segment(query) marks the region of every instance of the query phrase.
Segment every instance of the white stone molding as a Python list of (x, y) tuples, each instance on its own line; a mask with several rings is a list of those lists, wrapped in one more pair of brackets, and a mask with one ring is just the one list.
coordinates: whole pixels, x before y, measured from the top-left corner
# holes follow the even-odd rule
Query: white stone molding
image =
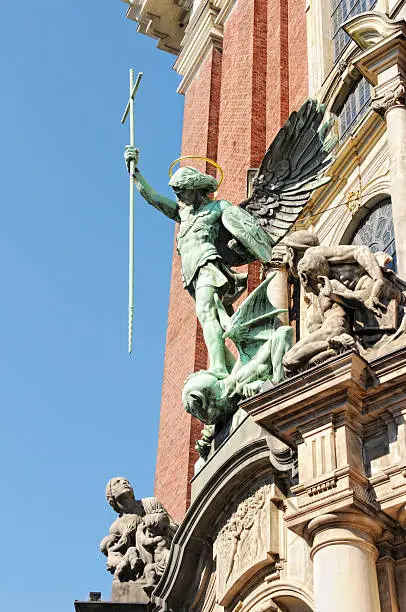
[(406, 76), (406, 20), (391, 20), (387, 15), (376, 13), (365, 13), (345, 23), (345, 29), (363, 51), (355, 61), (356, 67), (375, 88), (374, 109), (385, 117), (387, 130), (391, 183), (391, 192), (395, 237), (398, 259), (398, 270), (401, 277), (406, 275), (406, 244), (404, 240), (406, 229), (406, 212), (404, 204), (406, 199), (406, 111), (405, 98)]
[(307, 0), (306, 8), (307, 24), (308, 56), (309, 95), (314, 98), (319, 92), (322, 85), (333, 67), (333, 58), (331, 34), (331, 26), (330, 3), (323, 0)]
[(360, 49), (364, 50), (368, 49), (393, 37), (398, 36), (399, 32), (405, 31), (406, 24), (401, 20), (393, 20), (383, 13), (375, 11), (369, 11), (356, 16), (347, 21), (343, 26), (348, 35), (354, 40)]
[[(247, 595), (238, 607), (238, 612), (258, 612), (260, 611), (273, 612), (273, 610), (281, 610), (278, 606), (278, 600), (284, 600), (289, 597), (292, 600), (297, 600), (298, 604), (296, 609), (303, 609), (299, 604), (301, 601), (310, 610), (314, 610), (314, 602), (312, 590), (302, 583), (294, 580), (286, 580), (282, 579), (274, 583), (270, 580), (271, 576), (266, 576), (262, 584)], [(232, 612), (237, 612), (235, 607)]]
[(201, 65), (208, 51), (214, 46), (221, 49), (223, 40), (223, 25), (219, 19), (220, 10), (219, 1), (215, 2), (207, 2), (203, 6), (198, 8), (193, 15), (186, 29), (184, 38), (181, 45), (182, 49), (174, 65), (174, 69), (184, 78), (178, 88), (178, 93), (185, 93)]

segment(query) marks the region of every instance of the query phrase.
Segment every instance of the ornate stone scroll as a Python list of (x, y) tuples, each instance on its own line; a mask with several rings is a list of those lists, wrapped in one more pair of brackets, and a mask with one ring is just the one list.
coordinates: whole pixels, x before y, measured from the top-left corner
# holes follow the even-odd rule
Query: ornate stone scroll
[[(120, 477), (114, 477), (108, 483), (106, 489), (106, 496), (109, 503), (119, 515), (110, 527), (109, 534), (103, 538), (100, 544), (100, 551), (107, 556), (107, 570), (114, 575), (113, 592), (117, 595), (116, 599), (124, 599), (119, 594), (122, 590), (126, 594), (124, 598), (130, 601), (132, 596), (138, 598), (140, 592), (151, 593), (164, 571), (168, 557), (171, 543), (177, 526), (160, 502), (154, 497), (136, 500), (131, 485), (127, 479)], [(128, 583), (121, 590), (117, 583)]]

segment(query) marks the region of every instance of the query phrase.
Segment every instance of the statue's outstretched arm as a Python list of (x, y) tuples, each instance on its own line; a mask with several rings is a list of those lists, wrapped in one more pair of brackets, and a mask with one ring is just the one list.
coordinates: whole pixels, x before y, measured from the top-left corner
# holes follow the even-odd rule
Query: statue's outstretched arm
[(318, 253), (327, 258), (329, 263), (334, 264), (358, 263), (374, 281), (381, 281), (383, 278), (383, 273), (376, 258), (367, 246), (347, 245), (328, 246), (320, 245), (322, 246), (312, 247), (312, 252)]
[(159, 210), (168, 217), (180, 223), (179, 208), (177, 203), (169, 198), (161, 195), (154, 189), (150, 186), (138, 169), (136, 169), (133, 176), (135, 184), (141, 196), (150, 204)]
[(161, 195), (149, 185), (137, 167), (139, 156), (139, 150), (131, 146), (126, 146), (125, 148), (124, 157), (127, 168), (130, 173), (131, 164), (132, 162), (134, 169), (133, 178), (136, 186), (141, 196), (150, 204), (159, 210), (168, 217), (180, 223), (179, 208), (177, 203), (169, 198)]

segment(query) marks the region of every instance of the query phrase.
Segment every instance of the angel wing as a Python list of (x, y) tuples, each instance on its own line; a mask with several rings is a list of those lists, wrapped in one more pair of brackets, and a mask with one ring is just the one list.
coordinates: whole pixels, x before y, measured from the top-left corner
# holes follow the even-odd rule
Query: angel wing
[(325, 106), (312, 99), (307, 99), (298, 112), (293, 112), (270, 146), (264, 157), (253, 183), (253, 194), (249, 199), (240, 204), (241, 208), (251, 215), (266, 232), (273, 246), (288, 233), (307, 203), (313, 191), (330, 181), (329, 177), (321, 176), (334, 159), (331, 154), (337, 142), (337, 137), (327, 137), (335, 120), (332, 119), (323, 124)]

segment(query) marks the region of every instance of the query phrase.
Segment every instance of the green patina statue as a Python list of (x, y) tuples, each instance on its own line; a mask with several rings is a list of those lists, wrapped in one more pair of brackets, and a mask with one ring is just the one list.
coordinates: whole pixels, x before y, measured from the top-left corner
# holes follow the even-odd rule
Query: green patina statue
[[(125, 160), (128, 167), (132, 166), (134, 183), (145, 200), (180, 225), (177, 241), (178, 252), (181, 257), (183, 284), (196, 302), (196, 312), (202, 328), (209, 357), (209, 370), (195, 375), (187, 381), (185, 389), (190, 389), (193, 380), (193, 394), (199, 385), (203, 389), (210, 388), (209, 398), (217, 397), (205, 414), (199, 414), (199, 407), (184, 395), (185, 407), (206, 423), (214, 423), (237, 408), (234, 398), (241, 398), (258, 391), (263, 381), (270, 378), (277, 383), (283, 377), (282, 358), (292, 344), (292, 331), (279, 331), (275, 323), (275, 310), (269, 300), (265, 300), (267, 283), (259, 291), (261, 305), (256, 301), (244, 302), (234, 315), (232, 305), (246, 288), (246, 274), (237, 273), (231, 268), (256, 260), (266, 264), (271, 261), (273, 246), (287, 234), (301, 213), (313, 191), (331, 179), (322, 176), (325, 169), (332, 161), (331, 153), (336, 143), (336, 138), (326, 139), (333, 122), (323, 123), (325, 108), (309, 98), (299, 111), (292, 114), (269, 148), (253, 182), (253, 193), (249, 199), (237, 206), (223, 199), (212, 199), (219, 186), (216, 179), (191, 167), (182, 167), (173, 174), (169, 183), (176, 196), (176, 201), (157, 193), (147, 182), (138, 168), (138, 150), (130, 146), (125, 149)], [(225, 344), (225, 337), (233, 338), (239, 352), (237, 364)], [(264, 317), (267, 321), (265, 328), (261, 327)]]

